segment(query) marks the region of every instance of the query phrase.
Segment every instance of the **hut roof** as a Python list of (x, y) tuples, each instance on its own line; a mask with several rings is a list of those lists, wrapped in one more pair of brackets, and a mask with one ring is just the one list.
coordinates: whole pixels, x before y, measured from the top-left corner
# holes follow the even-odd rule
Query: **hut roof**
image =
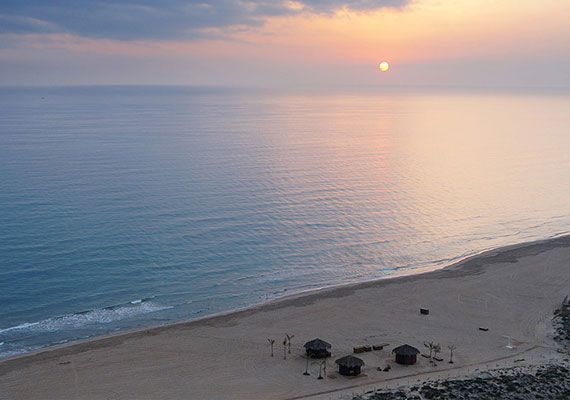
[(348, 355), (343, 357), (336, 360), (334, 362), (338, 364), (350, 368), (359, 367), (365, 364), (363, 360), (354, 356), (350, 355)]
[(318, 350), (326, 350), (331, 348), (332, 346), (331, 344), (318, 338), (315, 339), (308, 342), (304, 345), (305, 349)]
[(416, 355), (420, 353), (420, 351), (416, 348), (407, 344), (405, 344), (400, 346), (393, 349), (392, 352), (397, 354), (400, 355), (408, 356), (412, 355)]

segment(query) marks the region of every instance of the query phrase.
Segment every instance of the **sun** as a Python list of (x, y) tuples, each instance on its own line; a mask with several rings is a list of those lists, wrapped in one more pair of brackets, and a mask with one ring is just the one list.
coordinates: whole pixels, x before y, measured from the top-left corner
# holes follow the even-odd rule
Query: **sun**
[(389, 62), (384, 61), (379, 64), (379, 69), (383, 72), (384, 72), (388, 71), (390, 67), (388, 63)]

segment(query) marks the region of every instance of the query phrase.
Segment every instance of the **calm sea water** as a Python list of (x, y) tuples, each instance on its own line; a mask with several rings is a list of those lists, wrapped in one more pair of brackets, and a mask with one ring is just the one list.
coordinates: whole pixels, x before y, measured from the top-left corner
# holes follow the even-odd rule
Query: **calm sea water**
[(550, 237), (570, 231), (570, 94), (542, 92), (482, 92), (390, 89), (364, 92), (279, 94), (186, 88), (105, 87), (54, 89), (0, 89), (0, 356), (5, 357), (52, 344), (105, 334), (122, 329), (161, 324), (229, 310), (312, 288), (378, 278), (428, 266), (441, 266), (483, 250), (517, 242)]

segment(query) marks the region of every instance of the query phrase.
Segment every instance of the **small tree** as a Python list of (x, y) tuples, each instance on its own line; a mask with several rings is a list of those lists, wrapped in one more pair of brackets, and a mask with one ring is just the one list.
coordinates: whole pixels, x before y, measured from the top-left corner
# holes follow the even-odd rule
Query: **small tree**
[(424, 342), (424, 346), (428, 348), (429, 350), (429, 356), (430, 362), (433, 362), (432, 355), (433, 355), (433, 351), (435, 347), (435, 344), (432, 342)]
[(274, 357), (274, 351), (273, 351), (275, 340), (273, 339), (269, 339), (269, 338), (267, 339), (270, 344), (271, 352), (271, 357)]
[(290, 335), (286, 334), (286, 338), (288, 343), (288, 353), (291, 354), (291, 342), (292, 338), (296, 335)]
[(448, 348), (450, 351), (450, 358), (449, 363), (454, 363), (453, 360), (453, 353), (456, 348), (456, 346), (454, 345), (449, 345)]
[(441, 351), (441, 347), (439, 343), (435, 345), (434, 348), (433, 353), (434, 351), (434, 356), (437, 360), (437, 356)]
[(284, 351), (284, 360), (286, 360), (287, 348), (287, 337), (285, 337), (283, 341)]

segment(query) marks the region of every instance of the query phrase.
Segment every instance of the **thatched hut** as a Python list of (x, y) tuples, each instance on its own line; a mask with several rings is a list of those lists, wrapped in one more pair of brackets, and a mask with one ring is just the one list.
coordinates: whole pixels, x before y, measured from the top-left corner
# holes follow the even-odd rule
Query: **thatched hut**
[(416, 348), (407, 344), (405, 344), (400, 346), (393, 349), (392, 352), (396, 355), (395, 361), (400, 364), (407, 365), (411, 365), (417, 363), (417, 355), (421, 352)]
[(321, 358), (330, 357), (332, 353), (328, 350), (333, 346), (331, 344), (318, 338), (305, 343), (304, 347), (306, 351), (307, 356), (313, 358)]
[(364, 364), (364, 361), (361, 359), (351, 355), (346, 356), (338, 359), (334, 362), (339, 366), (339, 374), (347, 376), (358, 376), (361, 372), (361, 368)]

